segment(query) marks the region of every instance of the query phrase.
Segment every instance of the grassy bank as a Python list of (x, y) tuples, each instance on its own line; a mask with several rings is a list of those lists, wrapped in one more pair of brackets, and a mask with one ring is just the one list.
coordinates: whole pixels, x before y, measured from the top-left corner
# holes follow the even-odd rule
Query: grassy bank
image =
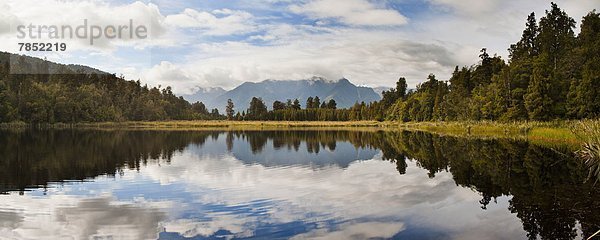
[[(118, 122), (39, 125), (39, 127), (56, 128), (85, 128), (118, 129), (163, 130), (265, 130), (310, 129), (327, 130), (331, 129), (350, 130), (400, 130), (423, 131), (439, 134), (466, 137), (493, 138), (508, 138), (528, 140), (537, 143), (547, 145), (562, 145), (579, 146), (590, 137), (586, 130), (577, 126), (586, 125), (599, 126), (599, 120), (582, 120), (580, 121), (525, 122), (502, 123), (481, 121), (475, 122), (426, 122), (412, 123), (365, 121), (333, 122), (254, 121), (168, 121), (146, 122)], [(22, 128), (30, 126), (23, 123), (11, 123), (7, 124), (0, 124), (0, 128)]]
[[(298, 129), (370, 129), (375, 130), (385, 128), (391, 124), (373, 121), (356, 121), (340, 122), (300, 121), (234, 121), (208, 120), (206, 121), (174, 121), (138, 122), (134, 121), (128, 122), (109, 122), (97, 123), (55, 124), (35, 125), (34, 127), (59, 129), (70, 128), (86, 128), (109, 129), (130, 129), (153, 130), (247, 130), (275, 130)], [(31, 127), (30, 125), (19, 123), (7, 123), (0, 124), (0, 128), (8, 129), (23, 128)]]
[(433, 122), (411, 123), (401, 123), (397, 125), (401, 128), (424, 131), (441, 134), (458, 136), (479, 137), (504, 138), (509, 138), (522, 139), (546, 145), (581, 145), (586, 139), (587, 135), (584, 130), (579, 127), (583, 124), (588, 123), (597, 122), (598, 121), (583, 120), (579, 121), (563, 121), (541, 122), (514, 122), (510, 123), (488, 122), (484, 121), (476, 122)]
[(87, 124), (80, 124), (79, 126), (115, 127), (135, 128), (144, 129), (188, 129), (192, 130), (203, 129), (223, 129), (240, 130), (283, 129), (329, 128), (351, 128), (364, 127), (375, 128), (384, 127), (385, 124), (373, 121), (332, 122), (311, 122), (275, 121), (224, 121), (215, 120), (211, 121), (170, 121), (148, 122), (133, 122), (111, 123)]

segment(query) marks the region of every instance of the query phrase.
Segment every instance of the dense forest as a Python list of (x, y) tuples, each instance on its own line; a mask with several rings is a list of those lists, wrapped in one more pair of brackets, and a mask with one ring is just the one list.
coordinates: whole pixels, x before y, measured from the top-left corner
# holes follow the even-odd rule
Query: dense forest
[(528, 120), (545, 121), (557, 119), (574, 119), (597, 118), (600, 114), (600, 15), (594, 10), (583, 17), (580, 33), (575, 35), (576, 22), (553, 2), (549, 11), (538, 21), (533, 12), (527, 17), (526, 26), (521, 39), (509, 47), (509, 58), (508, 63), (498, 55), (491, 56), (484, 47), (479, 56), (481, 60), (475, 65), (468, 67), (456, 67), (449, 81), (439, 81), (433, 73), (414, 90), (408, 90), (405, 78), (400, 78), (393, 89), (383, 92), (383, 98), (380, 102), (367, 103), (358, 103), (349, 109), (336, 109), (316, 100), (316, 106), (311, 104), (315, 99), (307, 99), (306, 109), (302, 109), (288, 100), (286, 104), (275, 103), (272, 111), (268, 111), (260, 98), (253, 99), (247, 112), (232, 118), (240, 120), (324, 120), (338, 121), (361, 120), (428, 121), (449, 121), (482, 120), (505, 121)]
[(387, 119), (407, 121), (499, 120), (503, 121), (520, 120), (539, 120), (597, 118), (600, 112), (600, 15), (594, 10), (583, 17), (580, 33), (575, 37), (575, 21), (553, 2), (551, 8), (538, 22), (533, 12), (527, 18), (526, 27), (520, 40), (509, 48), (509, 61), (506, 62), (498, 56), (490, 56), (485, 49), (481, 50), (480, 61), (476, 66), (456, 68), (449, 81), (439, 81), (432, 73), (416, 90), (405, 94), (399, 88), (400, 94), (386, 93), (383, 102), (394, 102), (387, 112)]
[[(484, 47), (479, 56), (481, 60), (473, 66), (456, 67), (449, 81), (438, 80), (433, 73), (413, 90), (408, 90), (406, 78), (400, 78), (393, 89), (384, 92), (382, 101), (367, 103), (357, 103), (349, 109), (338, 109), (334, 99), (323, 101), (317, 97), (306, 99), (303, 110), (299, 100), (276, 101), (270, 109), (259, 97), (253, 98), (248, 109), (237, 110), (231, 100), (225, 103), (226, 113), (222, 116), (216, 108), (210, 111), (200, 102), (192, 104), (173, 94), (170, 87), (162, 88), (144, 86), (138, 81), (128, 81), (113, 74), (102, 74), (70, 68), (43, 60), (23, 56), (13, 57), (7, 53), (0, 53), (0, 122), (21, 121), (31, 123), (122, 121), (191, 120), (218, 119), (240, 120), (307, 121), (353, 121), (357, 120), (428, 121), (492, 120), (496, 121), (574, 119), (597, 118), (600, 114), (600, 14), (594, 10), (582, 18), (579, 35), (575, 35), (576, 21), (552, 2), (551, 9), (538, 21), (533, 12), (528, 16), (521, 39), (509, 47), (509, 58), (507, 62), (498, 55), (491, 56)], [(43, 74), (10, 74), (11, 70), (18, 72), (37, 72)], [(50, 64), (57, 65), (53, 74), (47, 74)]]
[(227, 110), (227, 119), (234, 120), (258, 120), (281, 121), (345, 121), (368, 120), (373, 118), (368, 116), (367, 109), (369, 105), (363, 103), (357, 103), (352, 107), (348, 109), (337, 109), (337, 102), (333, 99), (321, 102), (318, 96), (307, 98), (304, 110), (298, 99), (293, 100), (289, 99), (285, 102), (275, 101), (270, 111), (262, 99), (255, 97), (251, 100), (249, 108), (245, 111), (235, 113), (233, 103), (229, 104)]
[[(12, 55), (8, 53), (0, 53), (0, 122), (7, 122), (20, 121), (30, 123), (69, 123), (78, 122), (163, 120), (202, 119), (219, 119), (223, 117), (215, 108), (210, 113), (202, 103), (190, 104), (182, 98), (174, 95), (169, 86), (163, 89), (155, 87), (151, 88), (141, 85), (140, 81), (128, 81), (114, 75), (93, 71), (84, 71), (84, 69), (74, 69), (69, 66), (56, 64), (44, 60), (23, 56)], [(37, 74), (10, 74), (11, 72), (32, 73)]]

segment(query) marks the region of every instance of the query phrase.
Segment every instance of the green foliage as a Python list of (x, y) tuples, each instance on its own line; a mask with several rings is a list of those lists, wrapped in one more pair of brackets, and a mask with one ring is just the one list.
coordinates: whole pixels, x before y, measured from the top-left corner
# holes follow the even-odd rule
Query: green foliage
[(48, 61), (22, 56), (12, 56), (14, 61), (13, 70), (27, 72), (37, 69), (41, 74), (10, 74), (11, 55), (7, 53), (0, 53), (0, 122), (20, 121), (28, 123), (66, 123), (89, 122), (118, 121), (139, 121), (209, 119), (221, 119), (222, 116), (208, 113), (202, 103), (190, 104), (182, 98), (174, 95), (169, 87), (162, 89), (142, 86), (139, 81), (128, 81), (115, 75), (90, 73), (77, 73), (63, 65), (54, 64), (55, 73), (50, 74)]
[[(309, 97), (303, 110), (299, 99), (273, 102), (273, 111), (268, 111), (262, 99), (254, 97), (247, 111), (235, 114), (233, 102), (228, 101), (226, 109), (226, 119), (248, 120), (341, 121), (358, 120), (445, 121), (488, 120), (499, 121), (571, 119), (595, 118), (600, 116), (600, 15), (593, 10), (583, 18), (580, 35), (574, 36), (575, 21), (553, 2), (551, 8), (538, 22), (533, 12), (528, 16), (521, 39), (509, 48), (510, 57), (508, 64), (500, 56), (491, 56), (484, 47), (479, 53), (480, 61), (472, 66), (456, 67), (449, 81), (440, 81), (432, 74), (413, 91), (407, 91), (408, 86), (405, 78), (399, 78), (394, 89), (383, 91), (382, 101), (370, 103), (357, 103), (349, 109), (338, 109), (335, 100)], [(192, 104), (173, 94), (170, 87), (164, 89), (141, 86), (140, 82), (128, 81), (113, 75), (99, 75), (92, 73), (76, 73), (61, 65), (53, 67), (66, 74), (48, 74), (51, 68), (46, 60), (32, 61), (24, 57), (17, 58), (12, 67), (17, 71), (27, 72), (34, 69), (42, 74), (24, 75), (9, 74), (10, 65), (9, 54), (3, 52), (0, 56), (0, 122), (19, 121), (34, 123), (120, 121), (191, 119), (223, 119), (216, 109), (210, 111), (200, 102)]]
[(226, 115), (228, 120), (232, 120), (234, 117), (235, 112), (234, 109), (234, 104), (232, 100), (230, 99), (228, 99), (226, 109)]
[(556, 3), (551, 3), (551, 10), (546, 10), (546, 15), (540, 19), (539, 30), (539, 34), (537, 37), (538, 44), (542, 53), (547, 53), (550, 61), (555, 69), (557, 68), (561, 58), (570, 50), (575, 40), (574, 30), (575, 26), (575, 20), (567, 15), (568, 14), (559, 8)]
[(14, 109), (11, 104), (9, 100), (9, 93), (7, 92), (7, 88), (4, 82), (0, 80), (0, 122), (9, 122), (13, 120)]
[(552, 114), (551, 110), (554, 104), (553, 100), (550, 95), (551, 87), (552, 87), (550, 74), (551, 68), (548, 64), (549, 62), (546, 54), (542, 54), (536, 61), (534, 65), (533, 77), (532, 78), (525, 96), (525, 105), (529, 115), (529, 119), (534, 120), (548, 120), (552, 118)]
[(581, 31), (577, 40), (577, 46), (573, 51), (574, 58), (583, 60), (576, 62), (579, 74), (571, 82), (567, 99), (567, 107), (568, 115), (572, 118), (595, 118), (599, 116), (600, 112), (600, 15), (594, 11), (584, 17), (581, 26)]
[(265, 104), (261, 98), (253, 97), (247, 110), (246, 118), (250, 120), (259, 120), (264, 118), (268, 112)]
[(330, 99), (327, 103), (325, 107), (325, 108), (330, 109), (337, 109), (337, 104), (335, 100), (334, 99)]
[(405, 99), (407, 92), (407, 83), (405, 78), (401, 77), (397, 82), (396, 84), (396, 88), (395, 89), (391, 89), (388, 91), (383, 91), (382, 93), (382, 97), (383, 95), (381, 102), (382, 103), (384, 108), (387, 108), (391, 106), (397, 101), (400, 99)]
[(321, 101), (318, 97), (308, 97), (307, 102), (312, 102), (311, 108), (301, 109), (298, 98), (293, 102), (288, 99), (286, 104), (280, 101), (273, 102), (273, 110), (268, 111), (264, 103), (261, 98), (253, 97), (250, 103), (250, 107), (247, 112), (249, 114), (239, 114), (234, 118), (237, 120), (253, 120), (276, 121), (346, 121), (369, 120), (377, 119), (378, 120), (384, 120), (380, 113), (380, 106), (377, 102), (369, 104), (361, 103), (357, 103), (352, 107), (348, 109), (337, 109), (337, 102), (333, 99), (322, 102), (317, 108), (315, 100)]
[(399, 100), (390, 110), (388, 119), (392, 120), (413, 121), (419, 121), (442, 120), (444, 119), (445, 105), (444, 100), (449, 91), (447, 83), (436, 79), (435, 75), (430, 74), (427, 81), (417, 86), (417, 91), (408, 95), (406, 101)]
[(314, 106), (313, 105), (314, 101), (313, 97), (308, 97), (306, 101), (306, 107), (307, 109), (314, 108)]
[(313, 103), (312, 108), (319, 108), (321, 104), (320, 99), (318, 96), (315, 96)]
[(477, 120), (513, 121), (524, 120), (538, 120), (543, 121), (569, 118), (573, 119), (594, 118), (600, 116), (600, 15), (593, 11), (583, 18), (580, 34), (576, 38), (574, 33), (575, 21), (553, 2), (550, 8), (538, 23), (533, 13), (527, 17), (526, 27), (520, 40), (509, 47), (510, 57), (509, 65), (498, 56), (490, 56), (485, 48), (480, 51), (481, 62), (473, 66), (460, 68), (456, 67), (448, 83), (435, 80), (430, 77), (427, 81), (418, 86), (416, 91), (394, 101), (390, 101), (395, 95), (394, 90), (384, 93), (382, 104), (387, 119), (403, 121), (454, 121)]
[[(287, 105), (279, 101), (275, 101), (273, 104), (273, 110), (282, 110), (287, 108)], [(291, 102), (291, 100), (287, 100), (290, 102)]]
[(577, 126), (579, 132), (585, 133), (585, 136), (581, 136), (586, 140), (582, 147), (582, 149), (577, 152), (578, 157), (582, 160), (589, 170), (588, 180), (592, 180), (596, 183), (600, 178), (600, 122), (584, 122)]
[(301, 109), (301, 107), (300, 103), (298, 99), (295, 99), (292, 105), (292, 109), (299, 110)]
[(526, 28), (523, 32), (521, 40), (515, 44), (512, 44), (509, 49), (510, 57), (513, 62), (521, 60), (527, 61), (536, 56), (539, 52), (539, 48), (537, 39), (539, 34), (539, 29), (534, 11), (527, 18)]

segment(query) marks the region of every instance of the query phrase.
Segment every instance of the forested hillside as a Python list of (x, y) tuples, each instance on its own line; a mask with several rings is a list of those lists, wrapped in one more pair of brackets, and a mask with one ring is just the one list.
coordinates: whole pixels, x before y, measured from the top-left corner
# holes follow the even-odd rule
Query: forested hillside
[[(8, 53), (0, 53), (0, 122), (20, 121), (30, 123), (51, 123), (60, 122), (64, 123), (109, 121), (142, 120), (199, 119), (213, 119), (223, 117), (215, 111), (209, 113), (202, 103), (191, 104), (181, 98), (174, 95), (169, 87), (162, 89), (145, 87), (138, 81), (129, 81), (111, 74), (105, 74), (99, 71), (83, 68), (79, 66), (57, 64), (39, 59), (23, 56), (12, 55)], [(43, 73), (41, 74), (11, 74), (11, 70), (20, 73)]]
[[(383, 92), (381, 101), (371, 102), (356, 102), (351, 108), (341, 109), (337, 106), (344, 96), (329, 97), (322, 99), (316, 94), (306, 98), (262, 100), (260, 95), (251, 98), (249, 104), (245, 99), (256, 94), (260, 89), (246, 89), (244, 100), (219, 98), (215, 106), (226, 106), (226, 118), (232, 120), (349, 121), (356, 120), (437, 121), (490, 120), (496, 121), (573, 119), (596, 118), (600, 116), (600, 15), (594, 10), (582, 18), (579, 34), (575, 33), (576, 21), (552, 2), (551, 7), (539, 21), (533, 12), (528, 16), (521, 39), (509, 47), (509, 59), (505, 60), (496, 55), (491, 56), (484, 47), (479, 54), (481, 60), (473, 66), (456, 67), (449, 81), (438, 80), (433, 73), (414, 90), (408, 90), (406, 79), (400, 78), (393, 89)], [(216, 108), (209, 112), (202, 102), (192, 104), (173, 94), (170, 87), (162, 89), (144, 86), (138, 81), (127, 81), (120, 77), (80, 66), (55, 64), (44, 60), (12, 55), (8, 53), (0, 53), (0, 122), (22, 121), (32, 123), (123, 121), (202, 119), (223, 119)], [(275, 91), (283, 91), (290, 98), (292, 94), (284, 91), (287, 87), (278, 87)], [(33, 72), (43, 74), (9, 74), (16, 72)]]
[(595, 10), (583, 17), (579, 35), (575, 35), (576, 22), (553, 2), (550, 9), (538, 22), (533, 12), (527, 18), (526, 27), (520, 40), (509, 48), (510, 55), (508, 62), (497, 56), (490, 56), (484, 48), (481, 52), (479, 64), (469, 67), (456, 67), (450, 81), (440, 81), (432, 74), (412, 92), (396, 94), (387, 93), (382, 102), (395, 102), (390, 108), (385, 110), (388, 120), (414, 121), (493, 120), (509, 121), (514, 120), (539, 120), (597, 118), (600, 114), (600, 16)]
[[(526, 26), (521, 39), (509, 47), (509, 57), (508, 62), (496, 55), (491, 56), (484, 47), (479, 54), (481, 60), (473, 66), (456, 67), (449, 81), (438, 80), (434, 74), (429, 74), (427, 80), (418, 85), (416, 90), (408, 90), (405, 78), (399, 78), (395, 88), (383, 92), (381, 101), (369, 103), (357, 103), (349, 109), (337, 109), (325, 106), (314, 106), (302, 109), (287, 99), (287, 104), (274, 103), (272, 111), (267, 111), (265, 104), (260, 98), (253, 99), (247, 112), (231, 118), (245, 120), (284, 120), (309, 121), (320, 120), (345, 121), (360, 120), (427, 121), (455, 121), (478, 120), (508, 121), (525, 120), (547, 121), (557, 119), (575, 119), (596, 118), (600, 116), (600, 15), (595, 10), (583, 17), (579, 34), (575, 34), (576, 25), (575, 20), (553, 3), (550, 10), (538, 21), (533, 12), (527, 17)], [(312, 101), (312, 96), (306, 103)]]

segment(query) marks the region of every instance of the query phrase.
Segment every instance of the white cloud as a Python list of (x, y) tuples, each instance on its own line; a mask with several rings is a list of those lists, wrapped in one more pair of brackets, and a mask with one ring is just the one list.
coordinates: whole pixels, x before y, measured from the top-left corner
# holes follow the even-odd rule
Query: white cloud
[(291, 239), (316, 239), (320, 240), (335, 239), (372, 239), (377, 238), (390, 239), (396, 234), (404, 230), (404, 225), (402, 222), (388, 223), (370, 222), (368, 223), (347, 223), (339, 225), (339, 230), (329, 231), (326, 229), (318, 229), (308, 233), (295, 236)]
[[(417, 4), (431, 4), (428, 10), (415, 15), (410, 22), (398, 10), (389, 8), (384, 1), (352, 0), (305, 0), (301, 1), (279, 0), (243, 1), (239, 5), (200, 10), (192, 8), (194, 4), (185, 4), (186, 9), (179, 5), (165, 12), (176, 13), (164, 16), (158, 6), (151, 3), (134, 2), (127, 4), (110, 4), (103, 1), (10, 0), (0, 3), (0, 36), (0, 50), (18, 53), (15, 33), (6, 30), (18, 23), (57, 24), (79, 25), (86, 18), (102, 24), (121, 24), (131, 18), (151, 25), (152, 37), (148, 42), (126, 39), (119, 41), (99, 41), (92, 47), (84, 40), (68, 41), (69, 51), (65, 53), (40, 54), (34, 53), (29, 54), (63, 62), (89, 64), (109, 72), (124, 73), (129, 77), (154, 85), (172, 85), (178, 93), (187, 93), (198, 86), (231, 88), (245, 81), (260, 81), (268, 78), (279, 79), (301, 79), (316, 75), (334, 79), (345, 77), (358, 84), (373, 86), (392, 86), (399, 76), (406, 76), (411, 87), (424, 80), (429, 73), (435, 73), (441, 79), (448, 79), (455, 65), (471, 65), (477, 62), (478, 51), (483, 47), (506, 58), (508, 45), (519, 40), (527, 15), (533, 10), (540, 18), (550, 6), (550, 0), (535, 0), (529, 1), (507, 0), (473, 1), (425, 0)], [(559, 6), (577, 20), (598, 5), (596, 1), (579, 1), (557, 0)], [(300, 14), (314, 20), (314, 26), (295, 23), (297, 16), (289, 13)], [(153, 54), (149, 47), (157, 47), (163, 52), (179, 52), (171, 54)], [(282, 10), (281, 15), (260, 15), (270, 11)], [(229, 41), (215, 41), (205, 36), (223, 37)], [(256, 33), (246, 39), (239, 39), (239, 34)], [(176, 3), (164, 2), (159, 6), (169, 6)], [(149, 62), (165, 62), (150, 67)], [(89, 55), (102, 52), (102, 57)], [(346, 26), (334, 26), (336, 22)]]
[[(144, 75), (153, 84), (171, 85), (177, 93), (187, 93), (196, 86), (232, 88), (246, 81), (254, 82), (270, 79), (288, 80), (307, 79), (313, 76), (321, 76), (333, 80), (346, 77), (356, 84), (376, 86), (383, 85), (393, 85), (399, 76), (406, 76), (411, 86), (415, 86), (430, 73), (438, 73), (450, 72), (456, 62), (460, 62), (453, 54), (455, 46), (432, 43), (420, 43), (403, 39), (402, 35), (384, 31), (358, 30), (332, 30), (327, 33), (313, 34), (302, 29), (287, 26), (273, 30), (263, 37), (273, 38), (274, 45), (258, 46), (247, 43), (237, 42), (209, 43), (198, 45), (196, 51), (188, 55), (184, 63), (171, 65), (168, 69), (162, 64), (155, 66)], [(180, 79), (170, 76), (175, 71), (184, 76)], [(449, 76), (440, 74), (442, 78)]]
[[(456, 186), (449, 172), (438, 173), (434, 179), (427, 178), (427, 170), (416, 167), (415, 162), (408, 162), (409, 167), (406, 174), (400, 176), (389, 162), (377, 160), (356, 161), (344, 169), (334, 166), (315, 169), (308, 166), (269, 167), (258, 164), (247, 164), (224, 152), (222, 135), (219, 140), (214, 139), (204, 143), (203, 147), (192, 147), (180, 155), (175, 156), (167, 167), (149, 166), (139, 171), (144, 174), (166, 185), (173, 183), (186, 183), (186, 191), (195, 192), (210, 188), (209, 193), (195, 194), (197, 203), (232, 206), (245, 206), (259, 199), (269, 202), (264, 209), (269, 217), (261, 218), (254, 214), (237, 214), (233, 212), (207, 212), (209, 220), (177, 220), (164, 223), (168, 231), (177, 231), (188, 237), (195, 235), (209, 236), (220, 230), (226, 230), (237, 236), (248, 236), (259, 223), (279, 224), (300, 221), (316, 225), (334, 219), (344, 223), (334, 227), (322, 226), (310, 232), (298, 236), (298, 238), (347, 239), (388, 238), (405, 229), (405, 220), (425, 228), (439, 229), (450, 233), (448, 239), (478, 239), (482, 236), (493, 236), (516, 239), (526, 235), (519, 220), (508, 211), (508, 198), (499, 198), (497, 204), (489, 205), (487, 211), (474, 212), (466, 209), (479, 209), (481, 196), (469, 189)], [(247, 142), (234, 141), (234, 149), (245, 149)], [(498, 229), (494, 223), (501, 222), (503, 229)], [(511, 236), (507, 237), (505, 232), (510, 232)]]
[(216, 78), (221, 79), (227, 78), (227, 76), (219, 73), (218, 69), (207, 69), (213, 72), (202, 72), (195, 70), (193, 66), (184, 67), (180, 65), (177, 65), (167, 61), (162, 61), (161, 63), (153, 67), (142, 72), (140, 76), (132, 71), (130, 71), (128, 76), (138, 76), (145, 80), (143, 81), (152, 86), (157, 86), (161, 85), (163, 87), (169, 86), (173, 87), (176, 92), (180, 94), (190, 94), (197, 89), (197, 86), (211, 86), (212, 83), (207, 81), (207, 80)]
[[(117, 201), (109, 196), (101, 196), (93, 198), (85, 198), (63, 195), (55, 195), (48, 197), (37, 197), (13, 195), (3, 196), (0, 205), (0, 235), (9, 239), (90, 239), (94, 238), (123, 239), (154, 239), (158, 237), (160, 222), (166, 220), (166, 215), (154, 204), (165, 208), (170, 203), (147, 203), (139, 202), (135, 204)], [(2, 221), (6, 219), (12, 222), (6, 224)], [(11, 212), (2, 211), (9, 208)]]
[(220, 36), (223, 35), (242, 34), (256, 30), (255, 26), (252, 22), (253, 17), (250, 13), (242, 11), (235, 11), (228, 9), (221, 9), (210, 12), (201, 12), (187, 8), (181, 14), (170, 15), (166, 17), (165, 22), (170, 26), (186, 28), (196, 28), (205, 30), (204, 34)]
[(381, 8), (366, 0), (313, 0), (305, 4), (289, 6), (291, 11), (298, 14), (304, 14), (316, 19), (324, 19), (331, 18), (336, 19), (345, 24), (357, 26), (396, 26), (408, 23), (408, 19), (397, 11), (392, 9)]
[(472, 52), (469, 58), (463, 56), (465, 60), (470, 59), (472, 65), (477, 62), (477, 50), (486, 47), (492, 54), (497, 53), (506, 59), (508, 55), (508, 47), (519, 40), (526, 23), (526, 17), (534, 11), (538, 20), (545, 15), (545, 10), (549, 9), (552, 1), (557, 3), (559, 7), (580, 23), (581, 17), (599, 5), (597, 1), (546, 0), (533, 0), (529, 1), (511, 0), (491, 0), (487, 1), (473, 0), (456, 1), (448, 0), (426, 0), (433, 5), (432, 13), (425, 18), (415, 23), (416, 28), (421, 30), (414, 32), (413, 36), (418, 39), (434, 39), (462, 46)]
[[(275, 226), (301, 221), (308, 225), (314, 224), (319, 226), (297, 238), (347, 239), (388, 238), (417, 224), (423, 229), (434, 229), (449, 233), (447, 239), (468, 239), (495, 238), (520, 239), (525, 236), (521, 223), (508, 209), (508, 197), (500, 197), (497, 204), (489, 204), (487, 211), (471, 211), (479, 208), (481, 196), (470, 189), (457, 186), (449, 172), (439, 172), (433, 180), (427, 177), (428, 170), (417, 167), (415, 162), (409, 160), (406, 174), (400, 176), (390, 162), (373, 159), (353, 162), (344, 169), (334, 165), (317, 168), (304, 165), (279, 167), (248, 164), (235, 157), (236, 149), (250, 151), (247, 140), (234, 140), (233, 154), (227, 152), (223, 135), (205, 141), (203, 146), (191, 145), (180, 153), (175, 154), (168, 164), (149, 164), (139, 169), (126, 171), (117, 181), (108, 177), (100, 177), (94, 182), (74, 183), (62, 191), (58, 188), (49, 188), (48, 196), (10, 195), (0, 196), (0, 235), (10, 238), (27, 239), (41, 239), (105, 237), (142, 239), (155, 238), (160, 226), (169, 232), (176, 232), (186, 237), (210, 236), (221, 230), (229, 231), (233, 237), (253, 237), (257, 228), (267, 225)], [(142, 186), (141, 191), (160, 192), (171, 184), (183, 187), (186, 194), (174, 194), (156, 201), (139, 198), (119, 200), (111, 196), (111, 192)], [(71, 193), (82, 194), (81, 189), (89, 189), (85, 184), (92, 184), (90, 191), (80, 196), (64, 195)], [(280, 154), (285, 154), (286, 149), (281, 147)], [(337, 145), (351, 145), (348, 141)], [(304, 142), (300, 149), (307, 150)], [(265, 203), (255, 207), (257, 201)], [(144, 187), (149, 181), (152, 187)], [(241, 207), (245, 211), (235, 211)], [(210, 206), (227, 206), (214, 208)]]
[[(86, 38), (71, 38), (70, 32), (66, 31), (64, 37), (58, 40), (49, 37), (47, 30), (42, 30), (42, 39), (38, 38), (36, 33), (32, 38), (28, 33), (25, 39), (17, 39), (17, 25), (13, 23), (8, 34), (4, 34), (0, 41), (9, 44), (3, 45), (2, 50), (16, 52), (16, 42), (54, 42), (58, 41), (67, 43), (69, 51), (81, 50), (86, 51), (112, 51), (119, 47), (142, 47), (165, 42), (160, 39), (166, 37), (167, 30), (163, 23), (164, 18), (157, 6), (151, 3), (134, 2), (129, 4), (115, 6), (99, 1), (67, 1), (45, 0), (38, 1), (30, 0), (11, 0), (4, 3), (11, 10), (9, 15), (0, 14), (0, 18), (7, 18), (13, 22), (18, 22), (26, 27), (30, 25), (36, 26), (56, 26), (60, 29), (64, 26), (69, 26), (74, 29), (87, 23), (88, 30), (92, 25), (98, 26), (103, 29), (108, 26), (128, 26), (123, 30), (121, 36), (114, 39), (103, 37), (95, 40), (93, 44), (90, 44), (89, 30)], [(131, 37), (129, 33), (131, 26), (136, 27), (141, 26), (145, 27), (148, 33), (146, 38)], [(133, 24), (129, 25), (131, 20)]]
[(462, 14), (477, 15), (481, 15), (497, 10), (497, 7), (500, 3), (508, 1), (496, 0), (487, 0), (483, 1), (479, 0), (463, 0), (459, 1), (453, 0), (426, 0), (432, 4), (442, 8), (442, 10), (451, 11), (457, 12)]
[(0, 11), (0, 36), (11, 32), (12, 26), (16, 25), (20, 23), (17, 17), (12, 13), (10, 5), (4, 2), (0, 2), (0, 9), (3, 9), (3, 11)]

